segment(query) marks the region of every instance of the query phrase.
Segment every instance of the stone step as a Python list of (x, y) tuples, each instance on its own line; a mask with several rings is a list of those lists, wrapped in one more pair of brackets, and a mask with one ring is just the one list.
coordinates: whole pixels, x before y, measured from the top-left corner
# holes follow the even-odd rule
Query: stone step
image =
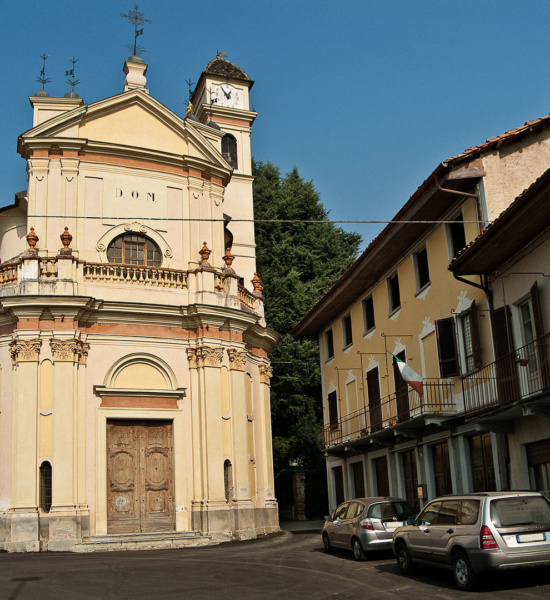
[(191, 547), (210, 545), (218, 542), (213, 542), (211, 536), (202, 534), (196, 531), (186, 531), (182, 532), (151, 532), (143, 533), (111, 534), (99, 536), (91, 536), (76, 544), (70, 550), (74, 552), (87, 552), (121, 550), (138, 550), (161, 549)]

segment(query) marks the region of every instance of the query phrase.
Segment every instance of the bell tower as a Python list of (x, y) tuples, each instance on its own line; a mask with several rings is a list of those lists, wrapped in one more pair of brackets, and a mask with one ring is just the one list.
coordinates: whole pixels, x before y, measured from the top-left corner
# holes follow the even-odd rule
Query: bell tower
[(236, 256), (235, 269), (243, 277), (246, 288), (251, 289), (251, 282), (255, 272), (255, 246), (254, 239), (251, 150), (251, 127), (257, 115), (255, 111), (250, 110), (249, 95), (253, 82), (243, 70), (226, 59), (225, 53), (218, 52), (216, 57), (208, 63), (200, 77), (191, 99), (194, 110), (194, 117), (204, 124), (223, 132), (218, 149), (233, 171), (231, 180), (226, 189), (224, 200), (224, 213), (227, 217), (226, 228), (226, 239), (232, 254)]

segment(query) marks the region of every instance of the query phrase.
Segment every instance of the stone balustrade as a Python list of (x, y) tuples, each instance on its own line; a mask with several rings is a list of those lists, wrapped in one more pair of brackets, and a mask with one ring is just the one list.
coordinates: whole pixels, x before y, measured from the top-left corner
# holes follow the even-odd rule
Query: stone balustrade
[(255, 312), (258, 300), (257, 296), (250, 292), (245, 288), (239, 284), (238, 289), (238, 296), (243, 306)]
[(121, 265), (109, 263), (84, 263), (83, 268), (83, 276), (85, 281), (93, 282), (97, 282), (126, 283), (124, 284), (180, 289), (187, 289), (187, 272), (157, 267), (131, 266)]
[(8, 284), (12, 284), (17, 282), (17, 264), (8, 264), (6, 265), (0, 265), (0, 286)]
[[(213, 292), (238, 299), (241, 309), (263, 315), (263, 302), (259, 293), (253, 293), (237, 282), (238, 278), (234, 273), (216, 272), (211, 267), (208, 271), (213, 272), (209, 281), (200, 277), (197, 289), (197, 278), (202, 270), (194, 271), (186, 271), (156, 267), (134, 266), (109, 263), (93, 263), (81, 261), (73, 257), (62, 256), (56, 257), (43, 257), (27, 255), (14, 262), (0, 266), (0, 296), (35, 293), (56, 293), (52, 287), (40, 292), (41, 288), (28, 287), (29, 283), (34, 281), (34, 285), (65, 285), (64, 290), (57, 293), (78, 293), (76, 286), (73, 292), (66, 285), (96, 284), (107, 285), (114, 284), (150, 288), (181, 290), (188, 293)], [(201, 289), (205, 284), (207, 289)], [(190, 276), (193, 280), (189, 283)]]

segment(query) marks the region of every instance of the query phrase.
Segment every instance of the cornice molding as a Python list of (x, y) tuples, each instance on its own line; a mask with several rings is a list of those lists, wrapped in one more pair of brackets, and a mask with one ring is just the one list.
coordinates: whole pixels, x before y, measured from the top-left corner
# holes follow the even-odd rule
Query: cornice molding
[(93, 390), (95, 395), (101, 397), (140, 397), (147, 398), (151, 397), (170, 398), (174, 398), (179, 401), (185, 397), (187, 388), (177, 388), (172, 390), (160, 389), (148, 389), (126, 388), (110, 388), (103, 385), (94, 385)]

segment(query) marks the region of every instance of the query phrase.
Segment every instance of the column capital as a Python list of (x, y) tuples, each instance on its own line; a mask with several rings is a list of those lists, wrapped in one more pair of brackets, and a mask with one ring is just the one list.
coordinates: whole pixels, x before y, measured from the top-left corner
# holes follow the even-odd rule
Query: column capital
[(259, 365), (259, 370), (260, 382), (265, 384), (270, 385), (270, 380), (273, 374), (273, 370), (271, 366), (268, 364), (264, 363)]
[(82, 364), (85, 364), (89, 349), (89, 344), (76, 339), (51, 339), (50, 343), (53, 359), (57, 362), (74, 362)]
[(10, 344), (10, 352), (12, 360), (12, 364), (16, 365), (21, 362), (37, 362), (39, 359), (40, 349), (42, 342), (40, 339), (26, 340), (14, 339)]
[(223, 348), (215, 347), (210, 347), (202, 346), (204, 347), (192, 348), (187, 348), (187, 355), (190, 367), (195, 368), (208, 366), (213, 367), (221, 367), (223, 356)]
[(231, 369), (243, 371), (248, 357), (247, 351), (243, 351), (232, 348), (228, 348), (227, 352), (229, 359), (229, 364)]

